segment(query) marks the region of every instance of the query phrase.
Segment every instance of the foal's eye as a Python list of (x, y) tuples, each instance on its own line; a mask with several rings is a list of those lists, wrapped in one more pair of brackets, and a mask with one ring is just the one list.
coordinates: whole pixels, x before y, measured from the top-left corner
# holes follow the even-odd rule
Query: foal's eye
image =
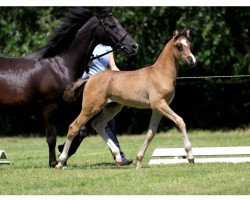
[(183, 52), (183, 46), (181, 44), (177, 44), (176, 46), (177, 50), (181, 52), (182, 50)]

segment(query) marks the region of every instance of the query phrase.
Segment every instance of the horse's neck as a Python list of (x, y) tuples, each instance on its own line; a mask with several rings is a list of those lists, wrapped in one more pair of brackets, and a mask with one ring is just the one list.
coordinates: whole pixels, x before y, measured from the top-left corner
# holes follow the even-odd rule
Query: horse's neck
[(159, 56), (156, 61), (154, 65), (154, 67), (158, 70), (161, 75), (174, 79), (176, 79), (178, 72), (178, 63), (175, 58), (174, 55), (174, 51), (173, 53), (172, 47), (171, 40), (164, 48)]
[(65, 53), (61, 56), (64, 60), (66, 65), (71, 71), (78, 72), (76, 76), (80, 76), (86, 67), (88, 63), (94, 49), (98, 42), (95, 38), (95, 33), (98, 22), (93, 16), (78, 32), (75, 37), (75, 38)]

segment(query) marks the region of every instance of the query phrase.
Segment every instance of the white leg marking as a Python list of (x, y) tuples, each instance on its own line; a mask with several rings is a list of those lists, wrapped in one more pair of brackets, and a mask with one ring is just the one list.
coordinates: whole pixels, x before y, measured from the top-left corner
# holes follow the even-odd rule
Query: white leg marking
[(64, 164), (68, 158), (68, 152), (72, 142), (73, 138), (69, 139), (68, 137), (66, 140), (66, 142), (62, 153), (59, 157), (58, 160), (58, 164), (56, 165), (56, 169), (57, 168), (61, 169), (64, 165)]

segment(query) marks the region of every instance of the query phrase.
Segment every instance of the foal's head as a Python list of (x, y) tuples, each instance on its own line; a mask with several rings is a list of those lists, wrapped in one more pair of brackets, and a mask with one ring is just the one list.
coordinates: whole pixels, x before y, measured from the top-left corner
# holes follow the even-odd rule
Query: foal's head
[(174, 53), (175, 57), (177, 60), (181, 60), (189, 65), (195, 65), (197, 61), (196, 60), (196, 59), (192, 53), (190, 49), (190, 45), (189, 36), (190, 32), (189, 29), (187, 29), (180, 32), (176, 31), (175, 30), (173, 35), (174, 45)]

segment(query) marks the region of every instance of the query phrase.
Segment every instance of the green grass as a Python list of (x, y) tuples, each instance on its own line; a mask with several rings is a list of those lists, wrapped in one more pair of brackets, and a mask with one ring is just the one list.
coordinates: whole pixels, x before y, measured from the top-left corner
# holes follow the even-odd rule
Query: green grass
[[(70, 159), (69, 164), (67, 169), (61, 170), (52, 169), (48, 167), (48, 150), (45, 138), (35, 137), (0, 137), (0, 148), (5, 150), (11, 162), (11, 165), (0, 165), (0, 195), (11, 194), (46, 194), (55, 195), (71, 194), (94, 195), (122, 195), (126, 194), (141, 195), (190, 195), (243, 195), (250, 194), (250, 163), (232, 164), (213, 163), (207, 164), (187, 164), (151, 166), (147, 165), (154, 149), (160, 147), (183, 147), (181, 135), (174, 129), (165, 133), (157, 134), (155, 138), (149, 147), (146, 155), (143, 161), (144, 167), (136, 171), (134, 163), (132, 166), (117, 168), (114, 163), (107, 147), (99, 136), (93, 136), (85, 139), (76, 155)], [(189, 137), (191, 142), (194, 147), (208, 146), (250, 146), (250, 129), (242, 130), (221, 132), (197, 131), (189, 131)], [(125, 135), (119, 137), (122, 148), (128, 158), (135, 158), (136, 154), (144, 140), (145, 134), (141, 135), (129, 136)], [(60, 136), (58, 143), (63, 142), (65, 138)]]

